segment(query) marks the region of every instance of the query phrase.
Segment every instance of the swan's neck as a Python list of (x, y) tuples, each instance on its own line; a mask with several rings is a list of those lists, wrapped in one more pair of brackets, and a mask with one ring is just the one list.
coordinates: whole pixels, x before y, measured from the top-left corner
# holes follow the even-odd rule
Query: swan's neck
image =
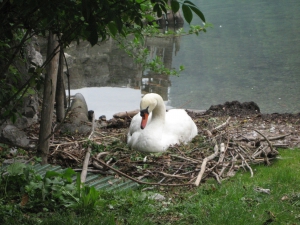
[(164, 122), (165, 120), (166, 109), (164, 103), (161, 98), (156, 98), (157, 102), (157, 104), (155, 108), (153, 109), (152, 114), (152, 121)]

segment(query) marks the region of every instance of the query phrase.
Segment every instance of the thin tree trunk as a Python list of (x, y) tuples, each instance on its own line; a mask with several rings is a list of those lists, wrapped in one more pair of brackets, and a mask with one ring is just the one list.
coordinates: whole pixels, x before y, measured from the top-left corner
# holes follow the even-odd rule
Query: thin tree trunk
[[(42, 164), (46, 164), (49, 151), (49, 135), (51, 134), (51, 130), (53, 114), (55, 95), (57, 80), (58, 65), (59, 55), (60, 54), (56, 53), (47, 66), (44, 84), (44, 91), (42, 108), (41, 117), (40, 127), (39, 140), (37, 152), (42, 159)], [(51, 57), (54, 51), (58, 47), (57, 36), (50, 31), (49, 33), (48, 42), (47, 57)], [(59, 47), (56, 51), (57, 52), (59, 51)]]
[(57, 122), (62, 122), (65, 116), (65, 110), (66, 96), (65, 92), (64, 81), (63, 67), (64, 63), (63, 50), (61, 47), (60, 51), (59, 64), (57, 79), (56, 96), (56, 116)]

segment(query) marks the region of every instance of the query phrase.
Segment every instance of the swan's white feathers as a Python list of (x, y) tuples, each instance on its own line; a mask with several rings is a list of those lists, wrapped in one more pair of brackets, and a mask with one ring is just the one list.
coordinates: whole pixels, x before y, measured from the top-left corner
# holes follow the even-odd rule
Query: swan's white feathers
[(195, 124), (191, 118), (184, 110), (180, 109), (173, 109), (166, 112), (164, 103), (161, 97), (157, 94), (152, 93), (144, 96), (141, 102), (140, 106), (142, 110), (148, 107), (148, 112), (150, 113), (146, 127), (144, 129), (140, 129), (142, 117), (138, 114), (134, 116), (131, 122), (127, 138), (128, 145), (133, 149), (145, 152), (161, 152), (166, 151), (169, 146), (172, 145), (182, 143), (186, 143), (192, 140), (193, 137), (196, 136), (198, 132)]

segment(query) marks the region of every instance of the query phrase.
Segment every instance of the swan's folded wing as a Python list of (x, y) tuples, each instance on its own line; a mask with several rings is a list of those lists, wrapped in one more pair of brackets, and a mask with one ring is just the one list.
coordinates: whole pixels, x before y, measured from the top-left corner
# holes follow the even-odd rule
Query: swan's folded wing
[(170, 135), (169, 139), (170, 138), (174, 138), (174, 141), (177, 140), (176, 143), (180, 143), (181, 142), (186, 143), (190, 141), (196, 136), (198, 132), (197, 127), (193, 120), (192, 119), (185, 111), (186, 110), (178, 109), (171, 109), (173, 110), (169, 110), (166, 114), (166, 122), (165, 129), (166, 127), (165, 133)]

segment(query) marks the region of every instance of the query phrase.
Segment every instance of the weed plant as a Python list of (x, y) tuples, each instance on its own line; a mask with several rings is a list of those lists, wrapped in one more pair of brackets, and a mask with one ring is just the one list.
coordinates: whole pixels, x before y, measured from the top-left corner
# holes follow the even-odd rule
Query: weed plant
[[(255, 177), (251, 178), (248, 171), (241, 171), (233, 177), (224, 181), (220, 185), (213, 179), (207, 181), (196, 188), (187, 187), (175, 188), (156, 187), (150, 191), (142, 191), (142, 185), (138, 190), (120, 191), (97, 191), (93, 188), (85, 187), (81, 188), (79, 178), (74, 185), (69, 179), (75, 173), (68, 169), (63, 174), (49, 173), (43, 178), (39, 177), (29, 168), (19, 165), (19, 169), (9, 168), (7, 176), (2, 176), (0, 186), (0, 218), (3, 224), (85, 224), (89, 225), (96, 224), (144, 224), (203, 224), (207, 225), (232, 224), (262, 225), (273, 224), (300, 224), (300, 179), (298, 175), (300, 171), (300, 149), (294, 150), (280, 150), (280, 156), (271, 166), (259, 165), (253, 167)], [(150, 197), (156, 193), (163, 195), (164, 199), (160, 201), (154, 200)], [(255, 191), (257, 187), (266, 189), (270, 189), (270, 194)], [(28, 194), (28, 200), (23, 198)]]

